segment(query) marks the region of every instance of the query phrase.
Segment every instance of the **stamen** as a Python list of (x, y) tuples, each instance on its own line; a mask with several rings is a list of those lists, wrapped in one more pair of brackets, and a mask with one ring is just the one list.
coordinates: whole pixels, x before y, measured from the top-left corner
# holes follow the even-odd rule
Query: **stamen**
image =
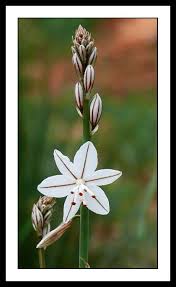
[(86, 186), (84, 186), (84, 190), (86, 190), (88, 192), (91, 197), (95, 198), (95, 196), (93, 192)]
[(79, 188), (77, 186), (73, 188), (70, 193), (72, 194), (76, 193), (74, 192)]
[(74, 194), (73, 202), (76, 204), (78, 195), (79, 189), (77, 189)]
[(79, 191), (79, 195), (82, 197), (84, 193), (82, 193), (86, 190), (84, 190), (84, 186), (85, 185), (81, 184), (78, 189)]

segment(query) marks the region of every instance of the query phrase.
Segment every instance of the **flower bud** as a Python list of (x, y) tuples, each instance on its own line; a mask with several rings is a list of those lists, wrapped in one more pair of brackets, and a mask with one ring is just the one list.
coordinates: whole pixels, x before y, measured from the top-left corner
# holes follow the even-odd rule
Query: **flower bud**
[(85, 63), (86, 61), (86, 48), (82, 45), (80, 45), (79, 48), (79, 54), (82, 62)]
[(78, 81), (75, 86), (75, 92), (76, 108), (78, 113), (82, 118), (83, 110), (83, 89), (80, 83)]
[(36, 247), (37, 248), (45, 248), (52, 244), (62, 236), (65, 232), (71, 225), (71, 222), (73, 221), (70, 221), (66, 223), (61, 223), (58, 227), (46, 234), (38, 244)]
[(93, 87), (95, 75), (94, 68), (90, 65), (88, 65), (85, 71), (84, 76), (84, 86), (86, 93), (91, 91), (92, 87)]
[(81, 45), (85, 46), (86, 48), (88, 41), (86, 39), (82, 39), (81, 41)]
[(85, 46), (86, 47), (89, 43), (90, 41), (91, 43), (91, 34), (84, 28), (83, 28), (80, 24), (78, 28), (75, 32), (75, 36), (73, 37), (72, 38), (74, 46), (81, 45)]
[(89, 64), (93, 66), (94, 66), (97, 58), (97, 49), (98, 48), (94, 47), (88, 61), (88, 65)]
[(93, 97), (93, 98), (90, 105), (90, 122), (92, 127), (92, 131), (96, 128), (99, 122), (101, 116), (102, 110), (102, 101), (98, 93)]
[(37, 206), (38, 205), (34, 204), (32, 210), (32, 224), (35, 231), (37, 232), (38, 236), (41, 236), (42, 235), (43, 225), (43, 216), (41, 212)]
[(91, 54), (94, 44), (94, 41), (91, 41), (86, 47), (87, 54)]
[(82, 76), (83, 72), (83, 67), (81, 62), (77, 54), (75, 53), (72, 58), (73, 64), (78, 75), (81, 76)]

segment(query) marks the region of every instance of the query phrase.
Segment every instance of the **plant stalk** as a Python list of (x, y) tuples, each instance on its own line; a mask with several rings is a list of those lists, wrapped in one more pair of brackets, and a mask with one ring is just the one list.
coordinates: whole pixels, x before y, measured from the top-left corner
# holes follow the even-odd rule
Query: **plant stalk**
[[(88, 208), (82, 205), (80, 209), (80, 230), (79, 249), (79, 268), (86, 268), (86, 266), (88, 262), (88, 254), (89, 234), (89, 212)], [(91, 139), (90, 132), (89, 113), (89, 99), (86, 99), (86, 96), (84, 95), (83, 114), (83, 139), (85, 143), (87, 141)]]
[(38, 248), (39, 263), (40, 268), (43, 269), (41, 268), (46, 268), (45, 257), (45, 252), (43, 248)]

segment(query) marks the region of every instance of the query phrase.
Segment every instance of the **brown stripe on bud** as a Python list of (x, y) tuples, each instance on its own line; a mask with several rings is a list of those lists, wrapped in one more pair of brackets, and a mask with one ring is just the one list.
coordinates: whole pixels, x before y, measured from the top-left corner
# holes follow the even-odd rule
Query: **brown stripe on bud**
[(49, 211), (44, 215), (44, 218), (45, 224), (49, 223), (52, 215), (52, 211), (51, 210), (47, 210)]
[(97, 49), (95, 46), (94, 49), (93, 49), (88, 61), (88, 64), (92, 65), (93, 66), (94, 66), (97, 58)]
[(79, 48), (79, 53), (81, 61), (84, 63), (86, 62), (86, 48), (82, 45), (80, 45)]
[(93, 131), (98, 124), (101, 116), (102, 110), (102, 102), (101, 98), (97, 92), (93, 98), (90, 105), (90, 121), (92, 128)]
[(83, 113), (83, 89), (80, 83), (78, 81), (75, 86), (75, 98), (77, 111), (79, 110), (78, 114), (82, 117)]
[(75, 53), (72, 58), (72, 61), (76, 71), (78, 75), (78, 76), (82, 76), (83, 74), (83, 67), (81, 62), (77, 54)]
[(91, 91), (92, 88), (94, 83), (95, 75), (94, 69), (93, 66), (89, 65), (88, 65), (85, 71), (84, 76), (84, 86), (86, 93)]
[(33, 205), (32, 214), (32, 224), (34, 228), (38, 235), (39, 236), (43, 235), (42, 234), (43, 226), (43, 216), (41, 212), (37, 206), (36, 204)]
[(87, 54), (89, 54), (90, 55), (92, 51), (94, 45), (94, 41), (91, 41), (86, 47)]
[(43, 229), (43, 231), (42, 234), (43, 232), (42, 237), (43, 237), (50, 232), (50, 223), (48, 223)]
[(88, 43), (88, 40), (84, 39), (81, 40), (81, 45), (82, 45), (86, 47)]

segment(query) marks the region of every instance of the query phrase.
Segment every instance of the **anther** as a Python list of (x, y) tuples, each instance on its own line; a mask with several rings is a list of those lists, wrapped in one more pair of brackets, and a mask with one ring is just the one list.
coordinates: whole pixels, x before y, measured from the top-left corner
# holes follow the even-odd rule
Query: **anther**
[(71, 194), (74, 194), (73, 190), (72, 192), (71, 190)]
[(72, 202), (72, 205), (76, 205), (76, 203), (74, 202)]
[(92, 195), (92, 198), (96, 198), (96, 196), (94, 195)]
[(83, 196), (83, 193), (81, 192), (78, 193), (80, 194), (78, 195)]

